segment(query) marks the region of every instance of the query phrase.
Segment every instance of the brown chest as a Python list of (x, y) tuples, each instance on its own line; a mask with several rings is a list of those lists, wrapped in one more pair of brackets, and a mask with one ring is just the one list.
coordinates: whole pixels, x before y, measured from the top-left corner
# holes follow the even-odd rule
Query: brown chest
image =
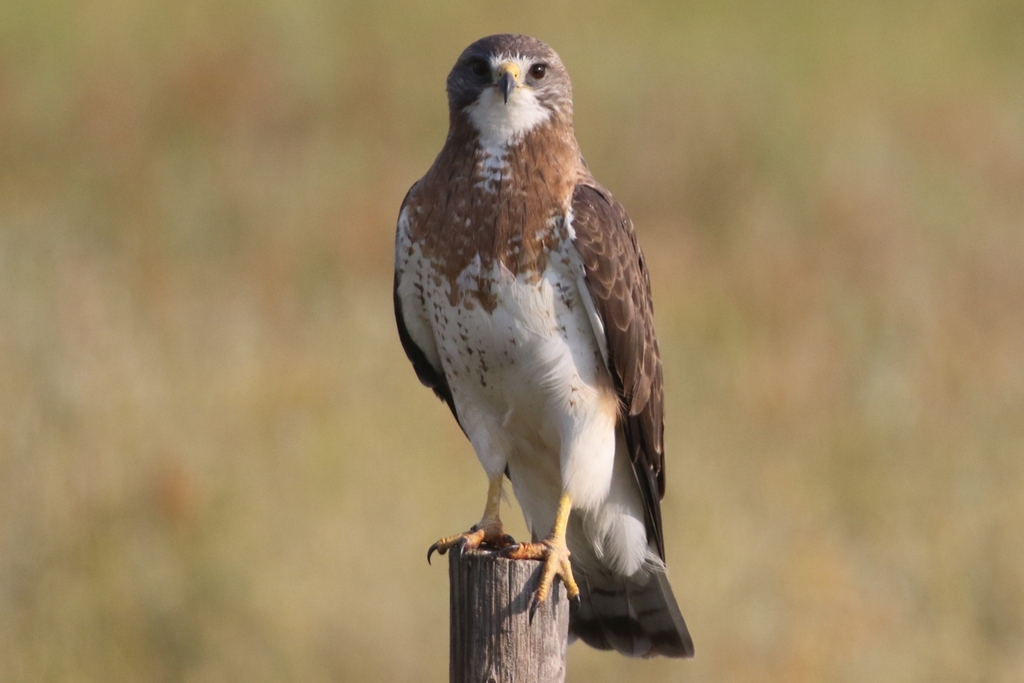
[[(492, 300), (488, 276), (496, 265), (527, 279), (539, 277), (560, 240), (566, 238), (565, 224), (580, 161), (573, 140), (565, 141), (551, 135), (535, 134), (516, 144), (498, 149), (485, 149), (471, 135), (462, 140), (452, 135), (431, 170), (414, 186), (408, 201), (410, 238), (421, 250), (439, 279), (448, 283), (452, 300), (470, 294), (486, 308)], [(468, 284), (466, 275), (475, 273), (475, 282)]]

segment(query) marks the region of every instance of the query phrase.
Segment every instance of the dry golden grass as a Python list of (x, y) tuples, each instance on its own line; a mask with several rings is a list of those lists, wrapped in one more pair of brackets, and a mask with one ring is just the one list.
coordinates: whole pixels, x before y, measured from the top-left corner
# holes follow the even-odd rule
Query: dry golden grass
[(444, 681), (447, 655), (447, 572), (423, 561), (428, 542), (475, 520), (486, 488), (483, 473), (444, 406), (418, 385), (396, 339), (390, 303), (392, 225), (402, 196), (438, 151), (447, 126), (442, 79), (461, 48), (486, 33), (521, 30), (553, 43), (575, 76), (578, 133), (592, 169), (630, 209), (650, 260), (667, 381), (668, 494), (664, 517), (672, 579), (698, 646), (694, 662), (634, 661), (573, 646), (569, 681), (1015, 681), (1024, 679), (1024, 107), (1024, 15), (1018, 2), (785, 3), (524, 3), (505, 7), (453, 2), (373, 6), (320, 2), (68, 2), (10, 0), (0, 13), (0, 681)]

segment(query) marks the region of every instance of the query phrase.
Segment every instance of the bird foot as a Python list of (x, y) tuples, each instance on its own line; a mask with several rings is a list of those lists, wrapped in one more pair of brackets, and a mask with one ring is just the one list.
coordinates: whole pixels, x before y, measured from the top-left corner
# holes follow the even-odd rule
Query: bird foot
[(486, 546), (499, 550), (513, 546), (516, 542), (510, 535), (506, 534), (500, 521), (482, 522), (472, 527), (469, 531), (442, 538), (432, 544), (428, 550), (427, 558), (429, 564), (434, 551), (443, 556), (450, 548), (459, 547), (461, 551), (467, 549), (475, 549)]
[(577, 607), (580, 601), (579, 590), (574, 578), (569, 558), (570, 552), (563, 539), (552, 538), (536, 543), (523, 543), (510, 546), (502, 551), (502, 555), (510, 559), (524, 559), (541, 560), (543, 564), (539, 585), (534, 595), (530, 610), (531, 619), (539, 605), (546, 601), (556, 576), (561, 578), (572, 606)]

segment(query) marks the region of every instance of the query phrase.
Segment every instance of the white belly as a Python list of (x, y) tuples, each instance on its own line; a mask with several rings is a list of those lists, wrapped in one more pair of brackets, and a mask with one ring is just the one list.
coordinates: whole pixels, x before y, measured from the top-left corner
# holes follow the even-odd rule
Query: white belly
[(575, 507), (585, 509), (599, 504), (607, 496), (611, 480), (618, 401), (578, 288), (576, 274), (560, 260), (552, 257), (546, 270), (533, 282), (496, 265), (484, 275), (468, 268), (459, 281), (467, 286), (481, 275), (497, 278), (489, 312), (469, 293), (452, 304), (448, 296), (428, 297), (428, 306), (435, 310), (434, 331), (438, 352), (463, 426), (488, 474), (493, 475), (508, 467), (516, 494), (525, 511), (532, 507), (540, 519), (528, 519), (532, 527), (548, 525), (563, 490), (572, 496)]

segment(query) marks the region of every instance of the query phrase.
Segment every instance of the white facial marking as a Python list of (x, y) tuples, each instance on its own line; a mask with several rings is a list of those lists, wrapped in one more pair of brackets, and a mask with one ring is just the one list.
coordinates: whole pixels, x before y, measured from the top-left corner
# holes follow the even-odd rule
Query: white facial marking
[[(515, 140), (550, 118), (552, 112), (540, 103), (533, 88), (520, 82), (512, 91), (507, 104), (497, 87), (488, 87), (483, 90), (478, 100), (467, 108), (471, 122), (480, 135), (480, 142), (488, 157), (500, 157), (502, 166), (504, 150), (508, 143)], [(527, 74), (532, 61), (520, 55), (499, 55), (491, 58), (492, 71), (496, 69), (501, 62), (511, 61), (518, 66), (523, 77)]]

